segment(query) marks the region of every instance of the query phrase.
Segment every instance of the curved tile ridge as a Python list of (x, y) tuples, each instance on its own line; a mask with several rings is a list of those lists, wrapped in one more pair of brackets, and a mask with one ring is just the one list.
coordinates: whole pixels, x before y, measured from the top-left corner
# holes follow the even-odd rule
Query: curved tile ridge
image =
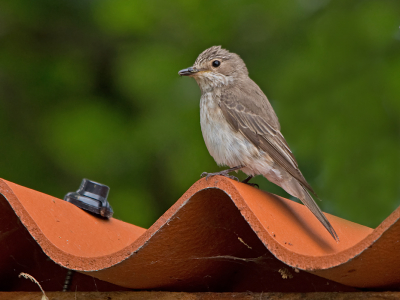
[(398, 289), (400, 282), (400, 257), (398, 253), (400, 249), (400, 206), (374, 230), (365, 226), (351, 222), (329, 214), (325, 214), (338, 234), (340, 242), (336, 243), (325, 229), (306, 207), (293, 201), (259, 190), (238, 182), (220, 177), (212, 180), (208, 185), (213, 185), (227, 192), (250, 226), (270, 252), (278, 259), (288, 265), (349, 286), (365, 288), (372, 287), (385, 287)]
[(280, 261), (288, 265), (346, 285), (357, 287), (382, 287), (400, 284), (399, 272), (400, 260), (398, 256), (400, 227), (399, 223), (400, 209), (396, 210), (375, 230), (326, 214), (339, 236), (340, 242), (336, 243), (306, 207), (297, 203), (256, 189), (220, 176), (215, 176), (208, 180), (202, 179), (197, 182), (162, 216), (147, 230), (115, 219), (101, 220), (64, 201), (0, 179), (0, 190), (24, 225), (46, 254), (56, 263), (118, 285), (133, 288), (165, 288), (187, 284), (195, 287), (205, 283), (209, 289), (211, 283), (204, 278), (223, 278), (236, 266), (214, 259), (223, 257), (233, 260), (260, 255), (260, 248), (256, 246), (258, 240)]
[[(79, 270), (86, 264), (96, 261), (94, 267), (103, 268), (119, 262), (130, 254), (123, 250), (139, 238), (146, 230), (137, 226), (114, 219), (107, 220), (98, 218), (65, 201), (37, 191), (0, 179), (0, 192), (9, 203), (24, 226), (48, 256), (55, 262), (64, 267)], [(101, 259), (107, 259), (106, 263)]]

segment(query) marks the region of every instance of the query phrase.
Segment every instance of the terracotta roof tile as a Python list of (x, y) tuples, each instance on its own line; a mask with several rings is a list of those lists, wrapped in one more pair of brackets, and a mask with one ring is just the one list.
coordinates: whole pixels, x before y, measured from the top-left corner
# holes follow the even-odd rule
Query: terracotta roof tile
[[(289, 291), (296, 292), (319, 291), (350, 291), (356, 288), (382, 288), (397, 289), (400, 285), (400, 270), (399, 244), (400, 236), (399, 209), (395, 210), (376, 230), (327, 214), (341, 241), (337, 244), (325, 229), (303, 205), (262, 191), (217, 175), (209, 180), (199, 180), (158, 220), (147, 230), (115, 219), (105, 220), (97, 218), (64, 201), (4, 180), (0, 180), (1, 221), (2, 243), (9, 247), (1, 247), (0, 258), (7, 266), (0, 271), (2, 277), (8, 277), (8, 285), (13, 289), (27, 289), (11, 279), (9, 272), (31, 272), (48, 284), (47, 290), (61, 290), (66, 270), (60, 273), (59, 266), (75, 270), (98, 279), (96, 290), (101, 285), (106, 290), (116, 290), (121, 286), (126, 288), (183, 291)], [(81, 283), (87, 281), (88, 276), (78, 274)]]

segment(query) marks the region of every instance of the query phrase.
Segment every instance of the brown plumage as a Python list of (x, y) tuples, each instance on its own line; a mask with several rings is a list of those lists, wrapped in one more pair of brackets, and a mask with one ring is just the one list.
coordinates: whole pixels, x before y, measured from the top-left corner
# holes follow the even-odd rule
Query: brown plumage
[(202, 93), (200, 104), (201, 114), (201, 128), (206, 145), (210, 153), (219, 165), (228, 165), (231, 169), (216, 173), (206, 173), (207, 176), (218, 175), (229, 176), (227, 172), (240, 169), (251, 177), (260, 174), (284, 189), (290, 194), (303, 202), (325, 227), (335, 240), (339, 240), (335, 231), (315, 202), (308, 191), (315, 193), (300, 171), (297, 163), (286, 141), (280, 131), (280, 125), (277, 117), (266, 96), (254, 81), (249, 78), (246, 66), (242, 59), (236, 54), (230, 52), (218, 46), (213, 46), (200, 54), (192, 67), (179, 71), (180, 76), (191, 76), (197, 81)]

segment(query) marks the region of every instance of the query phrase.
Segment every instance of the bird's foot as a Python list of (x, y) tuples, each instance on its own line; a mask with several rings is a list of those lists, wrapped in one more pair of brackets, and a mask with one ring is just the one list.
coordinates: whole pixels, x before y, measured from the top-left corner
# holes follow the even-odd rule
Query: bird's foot
[(206, 177), (206, 181), (210, 177), (218, 175), (224, 176), (234, 180), (239, 181), (237, 177), (229, 175), (230, 172), (238, 170), (244, 167), (245, 166), (241, 165), (229, 169), (218, 172), (212, 173), (203, 172), (201, 175), (201, 177)]
[(229, 170), (224, 170), (224, 171), (212, 173), (204, 172), (201, 175), (201, 177), (206, 177), (206, 180), (213, 176), (220, 175), (234, 180), (239, 181), (239, 179), (237, 177), (229, 175)]
[(255, 183), (249, 183), (248, 181), (254, 177), (250, 175), (251, 176), (249, 176), (241, 182), (244, 183), (253, 187), (255, 187), (259, 188), (259, 185)]

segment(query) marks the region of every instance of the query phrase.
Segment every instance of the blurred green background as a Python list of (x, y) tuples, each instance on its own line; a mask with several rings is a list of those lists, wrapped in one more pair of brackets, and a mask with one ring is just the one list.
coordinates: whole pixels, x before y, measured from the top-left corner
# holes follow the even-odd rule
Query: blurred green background
[[(324, 211), (374, 228), (400, 204), (400, 1), (289, 0), (285, 1), (203, 1), (47, 0), (2, 0), (0, 7), (0, 177), (19, 184), (62, 198), (66, 193), (77, 189), (83, 177), (109, 185), (111, 189), (109, 198), (115, 212), (115, 217), (147, 228), (184, 193), (200, 176), (203, 171), (213, 172), (219, 170), (206, 148), (201, 133), (199, 121), (199, 89), (193, 79), (178, 77), (178, 70), (191, 66), (199, 53), (212, 45), (220, 45), (242, 56), (248, 67), (251, 76), (268, 96), (280, 119), (282, 131), (293, 151), (305, 176), (322, 199), (320, 205)], [(286, 193), (259, 176), (255, 181), (263, 189), (287, 197)]]

